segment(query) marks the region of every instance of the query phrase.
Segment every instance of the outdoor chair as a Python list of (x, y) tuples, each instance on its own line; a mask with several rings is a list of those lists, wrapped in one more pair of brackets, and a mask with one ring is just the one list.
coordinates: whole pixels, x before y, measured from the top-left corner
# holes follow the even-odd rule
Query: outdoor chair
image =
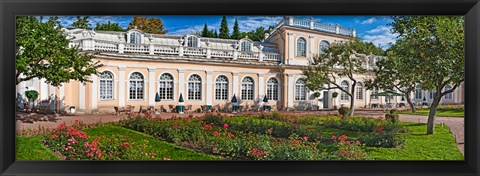
[(175, 106), (173, 105), (169, 105), (168, 104), (169, 108), (167, 112), (174, 112), (175, 108)]
[(190, 113), (192, 110), (192, 106), (194, 105), (187, 105), (185, 109), (185, 112)]
[(122, 113), (123, 112), (124, 114), (125, 110), (122, 106), (122, 108), (120, 108), (116, 106), (114, 107), (115, 113), (114, 115), (116, 116)]

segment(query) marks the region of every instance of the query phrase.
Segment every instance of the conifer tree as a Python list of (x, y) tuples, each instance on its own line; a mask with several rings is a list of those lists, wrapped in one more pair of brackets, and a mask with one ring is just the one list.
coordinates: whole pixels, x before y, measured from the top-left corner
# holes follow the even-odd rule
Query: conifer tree
[(222, 17), (221, 25), (219, 31), (219, 36), (218, 36), (219, 38), (228, 39), (229, 37), (229, 32), (227, 20), (225, 16)]
[(238, 24), (238, 20), (236, 18), (235, 21), (233, 28), (233, 31), (231, 37), (233, 39), (240, 39), (240, 33)]

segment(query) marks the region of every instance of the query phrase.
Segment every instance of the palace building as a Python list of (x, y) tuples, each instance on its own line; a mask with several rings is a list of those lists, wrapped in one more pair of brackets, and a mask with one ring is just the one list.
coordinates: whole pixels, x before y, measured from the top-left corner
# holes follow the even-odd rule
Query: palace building
[[(141, 106), (167, 107), (178, 104), (180, 95), (182, 95), (186, 105), (190, 105), (194, 110), (206, 105), (223, 109), (231, 107), (233, 95), (237, 98), (239, 104), (247, 109), (257, 107), (262, 104), (265, 94), (269, 100), (267, 104), (272, 106), (274, 110), (309, 109), (330, 109), (336, 106), (349, 106), (349, 96), (338, 90), (329, 90), (321, 91), (320, 97), (315, 97), (304, 85), (302, 69), (310, 63), (312, 57), (330, 45), (356, 36), (356, 30), (343, 28), (338, 25), (331, 25), (285, 16), (270, 33), (266, 33), (263, 41), (253, 41), (247, 38), (238, 40), (201, 37), (193, 34), (184, 36), (150, 34), (134, 29), (124, 32), (97, 31), (80, 29), (64, 30), (64, 32), (71, 41), (71, 47), (77, 46), (83, 52), (94, 53), (94, 61), (99, 61), (104, 65), (98, 70), (100, 75), (93, 75), (89, 77), (92, 82), (83, 84), (74, 80), (57, 88), (46, 84), (45, 80), (37, 78), (20, 83), (17, 87), (17, 96), (22, 97), (26, 90), (38, 90), (40, 100), (51, 100), (57, 98), (62, 102), (60, 106), (67, 108), (73, 106), (79, 111), (90, 113), (112, 113), (115, 107), (135, 106), (136, 111)], [(371, 97), (370, 94), (382, 91), (378, 89), (366, 90), (363, 81), (369, 74), (355, 76), (359, 81), (356, 86), (355, 107), (366, 108), (376, 105), (385, 104), (385, 97)], [(463, 85), (442, 99), (442, 104), (459, 104), (464, 102), (464, 90)], [(431, 92), (419, 89), (411, 95), (416, 102), (429, 102), (433, 97)], [(359, 55), (363, 60), (366, 69), (371, 69), (381, 57), (373, 55)], [(347, 89), (352, 85), (348, 78), (336, 77), (337, 83)], [(402, 97), (393, 97), (392, 103), (406, 103)], [(338, 92), (338, 97), (332, 98), (332, 92)]]

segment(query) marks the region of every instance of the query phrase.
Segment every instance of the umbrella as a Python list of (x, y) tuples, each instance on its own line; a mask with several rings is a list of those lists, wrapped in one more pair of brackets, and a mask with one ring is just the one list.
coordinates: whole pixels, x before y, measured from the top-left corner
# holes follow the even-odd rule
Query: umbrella
[(263, 102), (267, 103), (268, 101), (268, 99), (266, 95), (265, 95), (263, 99)]
[(160, 102), (161, 101), (160, 98), (159, 94), (157, 91), (155, 98), (155, 102)]
[(236, 96), (237, 95), (234, 95), (231, 102), (233, 103), (237, 103), (238, 102)]
[(179, 102), (184, 102), (184, 100), (182, 94), (183, 93), (180, 93)]
[(372, 94), (369, 96), (384, 96), (388, 97), (397, 96), (406, 96), (403, 94), (397, 93), (390, 90), (386, 90), (388, 91), (377, 93)]

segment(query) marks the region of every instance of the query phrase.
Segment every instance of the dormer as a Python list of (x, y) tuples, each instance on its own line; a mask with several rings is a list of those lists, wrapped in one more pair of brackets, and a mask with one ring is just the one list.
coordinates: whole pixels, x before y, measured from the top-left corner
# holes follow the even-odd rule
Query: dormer
[(239, 51), (250, 52), (252, 52), (253, 44), (254, 42), (250, 39), (247, 38), (249, 37), (244, 37), (246, 38), (240, 39), (239, 44)]
[(126, 36), (127, 34), (127, 43), (136, 44), (143, 44), (144, 42), (144, 32), (140, 30), (136, 29), (132, 29), (128, 31), (127, 30)]
[(189, 47), (200, 47), (200, 37), (194, 34), (189, 34), (184, 37), (185, 39), (184, 46)]

